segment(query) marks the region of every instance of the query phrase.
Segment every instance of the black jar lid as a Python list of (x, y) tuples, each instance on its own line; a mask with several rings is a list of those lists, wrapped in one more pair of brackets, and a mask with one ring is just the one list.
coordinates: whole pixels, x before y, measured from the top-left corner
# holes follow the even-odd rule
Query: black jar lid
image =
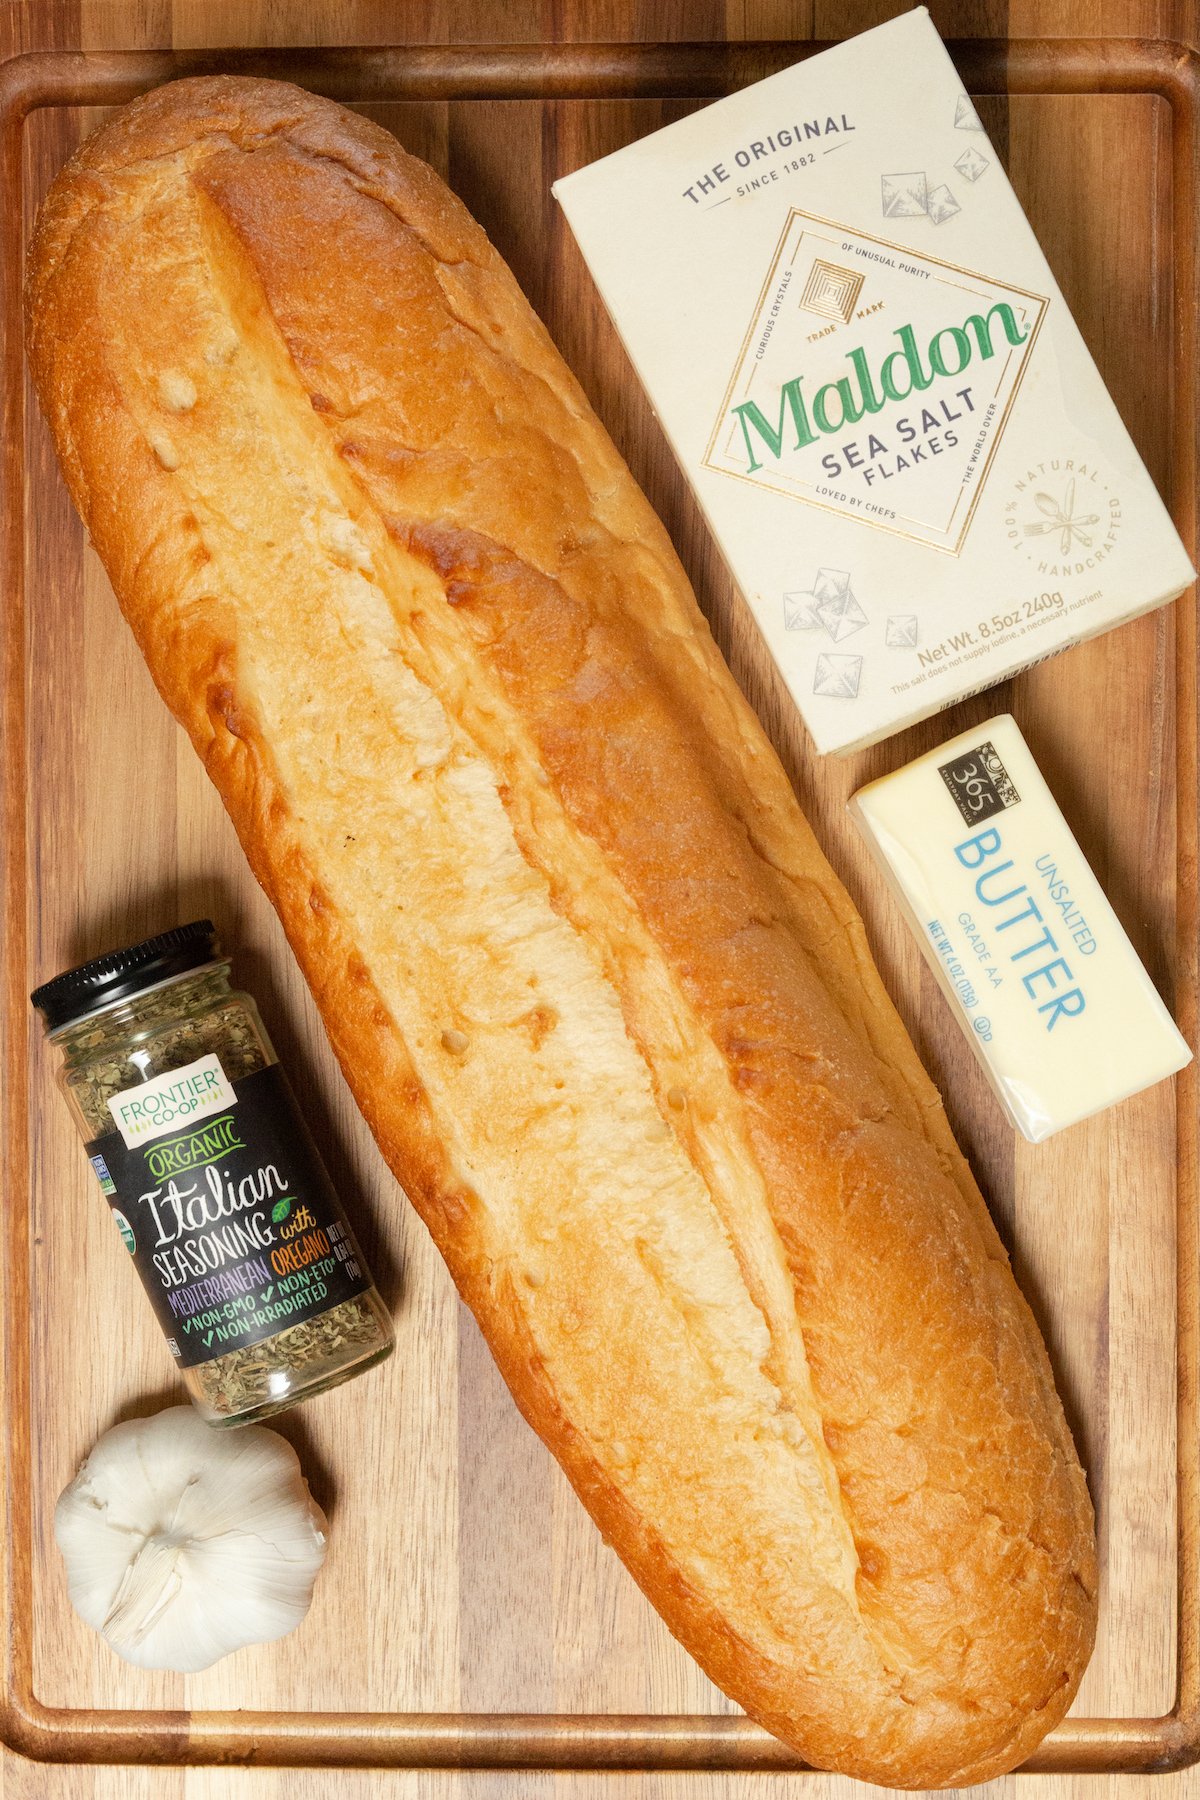
[(218, 960), (221, 953), (213, 921), (202, 919), (165, 931), (130, 947), (106, 953), (61, 974), (32, 992), (31, 1003), (41, 1011), (47, 1031), (51, 1032), (184, 973)]

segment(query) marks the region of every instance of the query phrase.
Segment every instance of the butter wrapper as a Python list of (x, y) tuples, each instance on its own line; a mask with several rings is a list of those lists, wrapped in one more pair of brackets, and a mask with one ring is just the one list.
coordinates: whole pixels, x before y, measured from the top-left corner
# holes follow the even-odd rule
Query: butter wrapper
[(1074, 643), (1173, 599), (1194, 579), (1189, 559), (1107, 392), (976, 112), (924, 8), (803, 61), (559, 180), (553, 189), (718, 544), (821, 751), (847, 751), (877, 740)]
[(1191, 1061), (1191, 1051), (1153, 985), (1051, 794), (1014, 720), (1002, 714), (857, 792), (850, 807), (1010, 1120), (1031, 1142), (1037, 1142), (1173, 1074)]

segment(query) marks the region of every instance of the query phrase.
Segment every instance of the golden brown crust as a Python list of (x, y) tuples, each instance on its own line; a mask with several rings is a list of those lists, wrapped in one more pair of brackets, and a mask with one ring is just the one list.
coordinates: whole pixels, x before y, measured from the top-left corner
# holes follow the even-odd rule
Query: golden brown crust
[(435, 176), (375, 127), (285, 85), (221, 79), (175, 83), (116, 115), (56, 181), (42, 213), (29, 274), (31, 362), (68, 480), (165, 699), (193, 737), (289, 934), (357, 1100), (475, 1312), (519, 1405), (674, 1632), (729, 1694), (818, 1765), (914, 1788), (981, 1780), (1017, 1764), (1068, 1707), (1091, 1648), (1096, 1610), (1091, 1511), (1041, 1342), (938, 1101), (869, 960), (858, 916), (818, 850), (770, 747), (716, 652), (665, 534), (485, 235)]

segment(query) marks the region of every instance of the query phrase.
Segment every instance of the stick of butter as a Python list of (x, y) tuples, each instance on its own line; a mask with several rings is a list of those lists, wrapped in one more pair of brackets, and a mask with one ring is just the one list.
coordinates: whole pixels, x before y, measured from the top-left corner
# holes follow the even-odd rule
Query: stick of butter
[(1173, 1074), (1190, 1061), (1192, 1053), (1150, 980), (1057, 806), (1013, 718), (1002, 714), (858, 791), (849, 805), (1010, 1119), (1029, 1141), (1037, 1142)]

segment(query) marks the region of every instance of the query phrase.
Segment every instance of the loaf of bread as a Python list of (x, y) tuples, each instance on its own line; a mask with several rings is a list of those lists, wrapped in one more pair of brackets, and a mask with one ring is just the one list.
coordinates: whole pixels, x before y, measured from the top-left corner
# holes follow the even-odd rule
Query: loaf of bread
[(209, 78), (166, 86), (113, 117), (56, 179), (32, 245), (28, 288), (31, 364), (68, 483), (165, 700), (189, 733), (284, 924), (351, 1087), (387, 1159), (435, 1238), (520, 1407), (653, 1604), (716, 1684), (815, 1765), (910, 1788), (981, 1781), (1020, 1762), (1070, 1705), (1093, 1641), (1096, 1579), (1091, 1508), (1040, 1338), (938, 1101), (871, 964), (859, 918), (817, 847), (768, 742), (717, 653), (668, 539), (498, 253), (437, 176), (372, 124), (284, 84)]

